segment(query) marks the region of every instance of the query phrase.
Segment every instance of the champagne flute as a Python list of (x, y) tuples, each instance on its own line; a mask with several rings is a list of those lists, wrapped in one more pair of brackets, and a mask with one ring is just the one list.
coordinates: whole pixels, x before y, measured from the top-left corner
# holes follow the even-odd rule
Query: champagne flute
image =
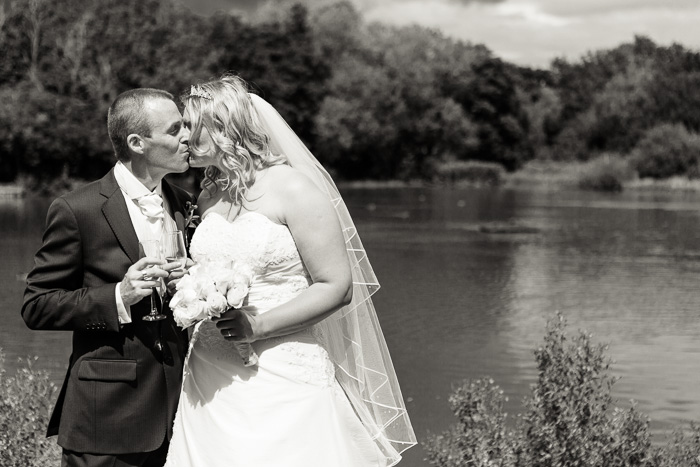
[[(154, 294), (158, 293), (158, 287), (153, 287), (150, 299), (150, 311), (148, 315), (143, 316), (143, 321), (157, 321), (165, 319), (167, 317), (161, 313), (160, 314), (159, 301)], [(160, 240), (146, 240), (139, 243), (141, 249), (144, 255), (153, 258), (162, 259), (163, 257)], [(145, 280), (149, 280), (152, 278), (144, 277)]]
[(185, 269), (187, 258), (187, 253), (182, 230), (177, 230), (166, 233), (165, 259), (168, 263), (175, 262), (179, 263), (178, 269)]

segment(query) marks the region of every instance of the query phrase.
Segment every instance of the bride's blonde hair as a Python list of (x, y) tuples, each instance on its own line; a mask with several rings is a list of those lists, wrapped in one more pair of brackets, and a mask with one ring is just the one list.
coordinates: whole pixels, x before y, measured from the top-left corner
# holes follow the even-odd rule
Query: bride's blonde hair
[(191, 91), (182, 98), (183, 104), (189, 108), (191, 120), (190, 151), (197, 155), (203, 155), (204, 151), (197, 145), (203, 126), (207, 129), (213, 142), (217, 164), (206, 168), (201, 186), (213, 195), (220, 188), (227, 191), (235, 204), (241, 206), (246, 198), (247, 190), (254, 184), (257, 171), (273, 166), (288, 163), (285, 155), (275, 155), (270, 151), (268, 135), (264, 132), (250, 98), (247, 83), (238, 76), (228, 74), (217, 80), (193, 86)]

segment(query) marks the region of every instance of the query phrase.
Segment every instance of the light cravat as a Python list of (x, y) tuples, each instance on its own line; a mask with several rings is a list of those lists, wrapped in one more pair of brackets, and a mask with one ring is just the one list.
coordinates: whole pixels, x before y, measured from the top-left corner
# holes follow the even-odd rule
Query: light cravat
[(160, 219), (161, 221), (164, 217), (163, 200), (160, 195), (152, 191), (150, 194), (140, 197), (136, 200), (141, 211), (151, 222)]

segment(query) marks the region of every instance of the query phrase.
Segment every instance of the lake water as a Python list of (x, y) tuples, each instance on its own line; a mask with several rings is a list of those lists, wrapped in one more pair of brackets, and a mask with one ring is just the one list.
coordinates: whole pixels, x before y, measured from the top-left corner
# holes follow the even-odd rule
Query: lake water
[[(592, 333), (594, 342), (609, 343), (609, 356), (614, 360), (613, 373), (622, 378), (614, 387), (614, 397), (625, 407), (634, 398), (640, 411), (648, 414), (657, 441), (674, 427), (700, 417), (700, 194), (691, 192), (658, 193), (631, 191), (613, 195), (586, 192), (522, 188), (440, 189), (344, 189), (345, 198), (383, 288), (373, 297), (418, 438), (441, 431), (454, 421), (446, 401), (453, 385), (466, 378), (492, 377), (509, 398), (507, 412), (516, 414), (536, 377), (533, 350), (540, 344), (546, 322), (558, 310), (568, 319), (570, 333), (582, 328)], [(0, 309), (5, 324), (0, 327), (0, 346), (6, 351), (8, 368), (15, 368), (19, 357), (39, 355), (37, 366), (48, 370), (57, 383), (61, 382), (69, 353), (69, 335), (57, 332), (34, 332), (27, 330), (19, 315), (23, 286), (20, 275), (30, 269), (40, 241), (48, 201), (40, 199), (0, 200), (0, 254), (5, 265), (1, 272)], [(424, 466), (422, 447), (407, 450), (403, 467)]]

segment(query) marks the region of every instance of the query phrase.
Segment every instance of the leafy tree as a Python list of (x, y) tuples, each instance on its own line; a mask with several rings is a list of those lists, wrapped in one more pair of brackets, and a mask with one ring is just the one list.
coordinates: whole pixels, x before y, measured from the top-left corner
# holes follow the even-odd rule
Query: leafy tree
[(700, 177), (700, 134), (690, 132), (682, 124), (661, 124), (647, 131), (632, 152), (632, 158), (639, 174), (642, 177), (663, 178), (685, 174), (695, 178)]
[(396, 173), (400, 161), (394, 159), (394, 147), (399, 137), (399, 130), (395, 122), (406, 109), (390, 78), (382, 68), (375, 67), (353, 57), (347, 57), (336, 66), (329, 84), (330, 93), (324, 100), (316, 119), (316, 125), (319, 136), (316, 153), (321, 161), (331, 167), (336, 173), (347, 179), (368, 178), (387, 178)]
[[(105, 127), (106, 108), (121, 91), (136, 87), (158, 87), (179, 95), (195, 82), (218, 77), (226, 71), (238, 73), (272, 103), (325, 164), (341, 178), (434, 178), (439, 167), (471, 160), (497, 163), (512, 171), (533, 157), (586, 160), (606, 151), (628, 154), (660, 123), (678, 124), (692, 132), (700, 132), (700, 54), (676, 44), (663, 48), (644, 36), (612, 49), (591, 52), (578, 61), (555, 60), (549, 71), (519, 67), (494, 57), (486, 47), (451, 39), (434, 30), (420, 27), (396, 27), (366, 22), (352, 2), (344, 0), (338, 3), (318, 2), (312, 12), (287, 0), (280, 7), (271, 3), (257, 14), (246, 18), (223, 13), (208, 17), (194, 15), (174, 0), (105, 0), (85, 3), (78, 0), (7, 0), (0, 14), (0, 94), (8, 104), (0, 110), (0, 117), (9, 123), (0, 129), (0, 177), (6, 181), (30, 174), (47, 181), (57, 176), (94, 177), (114, 163)], [(657, 158), (648, 156), (645, 163), (655, 160), (653, 171), (668, 172)]]
[(467, 114), (478, 125), (477, 134), (479, 145), (469, 154), (470, 158), (484, 161), (501, 163), (509, 170), (517, 169), (524, 162), (532, 158), (534, 152), (528, 141), (529, 122), (518, 97), (512, 70), (499, 59), (489, 57), (472, 64), (473, 79), (466, 81), (451, 80), (445, 83), (448, 94), (463, 106)]
[(314, 41), (319, 53), (326, 58), (330, 66), (334, 68), (337, 63), (348, 55), (361, 56), (370, 48), (367, 39), (367, 26), (357, 8), (350, 1), (344, 0), (321, 7), (313, 12), (310, 23), (313, 31)]
[(302, 139), (311, 144), (314, 140), (314, 120), (326, 91), (325, 84), (331, 71), (314, 44), (314, 38), (308, 22), (308, 12), (302, 5), (294, 5), (289, 12), (289, 16), (283, 21), (276, 21), (254, 25), (244, 25), (235, 17), (222, 18), (215, 21), (216, 27), (214, 32), (221, 40), (217, 42), (220, 48), (219, 55), (212, 65), (212, 71), (219, 73), (224, 70), (235, 71), (261, 91), (263, 96), (275, 107)]
[(57, 95), (46, 91), (37, 92), (31, 83), (25, 81), (23, 85), (0, 91), (0, 100), (13, 105), (3, 106), (0, 112), (0, 120), (9, 123), (0, 128), (0, 152), (3, 156), (2, 163), (17, 174), (25, 174), (40, 182), (48, 182), (65, 174), (70, 176), (88, 179), (102, 175), (113, 161), (106, 128), (106, 117), (96, 115), (89, 104), (71, 97)]
[(333, 30), (339, 18), (351, 18), (349, 29), (328, 39), (318, 39), (322, 50), (334, 51), (333, 75), (329, 84), (330, 94), (326, 99), (317, 120), (323, 150), (328, 151), (330, 163), (346, 178), (430, 178), (437, 160), (457, 156), (472, 139), (474, 126), (462, 108), (451, 98), (442, 94), (438, 84), (442, 71), (450, 68), (455, 61), (453, 54), (454, 42), (433, 31), (417, 27), (397, 28), (374, 24), (363, 28), (352, 21), (354, 10), (346, 3), (334, 8), (329, 8), (318, 15), (317, 31)]

